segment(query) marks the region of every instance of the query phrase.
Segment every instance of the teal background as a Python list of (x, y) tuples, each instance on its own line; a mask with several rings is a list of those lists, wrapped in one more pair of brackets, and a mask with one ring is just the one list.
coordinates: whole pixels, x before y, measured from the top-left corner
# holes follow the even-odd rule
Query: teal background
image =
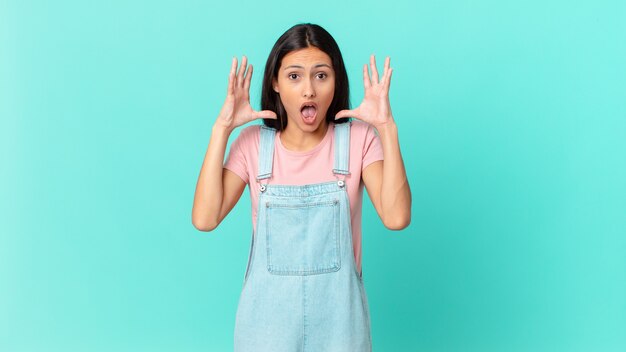
[(0, 2), (0, 351), (231, 351), (235, 313), (248, 254), (251, 231), (249, 191), (215, 232), (201, 233), (190, 224), (193, 194), (213, 123), (224, 99), (231, 57), (246, 54), (256, 68), (251, 91), (253, 105), (258, 108), (262, 68), (273, 43), (289, 26), (304, 21), (322, 24), (339, 41), (349, 72), (354, 107), (362, 98), (361, 68), (371, 53), (392, 58), (391, 101), (413, 196), (412, 224), (400, 233), (384, 229), (368, 198), (364, 196), (364, 278), (371, 308), (374, 351), (626, 351), (626, 20), (626, 4), (621, 1), (391, 1), (239, 2), (165, 1), (5, 1)]

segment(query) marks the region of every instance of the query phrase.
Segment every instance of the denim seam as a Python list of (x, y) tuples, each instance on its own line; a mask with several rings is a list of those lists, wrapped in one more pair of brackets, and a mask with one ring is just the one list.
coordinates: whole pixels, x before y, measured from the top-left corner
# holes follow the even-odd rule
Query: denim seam
[(337, 193), (339, 187), (335, 181), (333, 181), (332, 189), (297, 189), (299, 190), (291, 189), (276, 189), (276, 187), (272, 188), (272, 184), (265, 184), (266, 188), (263, 193), (268, 195), (268, 196), (280, 198), (305, 198), (317, 196), (321, 196), (333, 193)]
[(324, 269), (312, 270), (290, 270), (278, 268), (268, 265), (268, 270), (271, 274), (275, 275), (288, 276), (304, 276), (322, 274), (336, 272), (341, 269), (339, 265), (336, 264), (332, 267)]
[(268, 188), (265, 189), (267, 190), (263, 193), (272, 198), (283, 199), (293, 199), (295, 198), (304, 199), (312, 197), (322, 196), (338, 192), (337, 190), (333, 190), (321, 192), (317, 192), (306, 193), (308, 194), (303, 193), (295, 195), (278, 195), (273, 192), (268, 192)]
[(303, 276), (302, 279), (302, 284), (303, 296), (302, 294), (303, 300), (303, 351), (306, 351), (307, 337), (307, 333), (306, 326), (307, 328), (307, 323), (306, 296), (306, 280)]
[(254, 257), (255, 247), (255, 236), (257, 236), (253, 233), (251, 241), (251, 246), (247, 265), (246, 270), (244, 277), (243, 287), (245, 288), (245, 286), (252, 270)]
[(287, 208), (294, 209), (303, 208), (307, 208), (323, 206), (336, 206), (338, 203), (338, 199), (334, 199), (331, 201), (318, 202), (312, 203), (294, 204), (274, 203), (270, 201), (266, 202), (266, 207), (269, 208)]
[[(336, 242), (334, 247), (335, 251), (335, 258), (337, 262), (336, 265), (339, 268), (341, 268), (341, 246), (340, 242), (341, 236), (339, 224), (341, 217), (341, 211), (340, 207), (336, 207), (338, 208), (333, 211), (333, 216), (335, 237)], [(337, 205), (339, 200), (335, 199), (334, 204)]]

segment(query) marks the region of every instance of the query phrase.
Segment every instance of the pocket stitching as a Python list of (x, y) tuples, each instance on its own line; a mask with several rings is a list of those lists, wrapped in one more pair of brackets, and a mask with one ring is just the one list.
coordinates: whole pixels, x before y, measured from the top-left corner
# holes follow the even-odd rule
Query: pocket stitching
[[(270, 201), (266, 202), (266, 243), (267, 265), (267, 269), (270, 274), (277, 275), (298, 275), (302, 276), (309, 275), (320, 274), (338, 271), (341, 267), (340, 244), (339, 223), (338, 219), (340, 211), (338, 199), (333, 200), (300, 204), (295, 204), (275, 203)], [(332, 235), (335, 240), (335, 244), (333, 248), (334, 257), (328, 260), (331, 264), (319, 269), (297, 270), (292, 270), (288, 268), (274, 268), (271, 263), (272, 249), (270, 245), (271, 237), (270, 233), (271, 221), (270, 211), (272, 208), (295, 209), (310, 208), (316, 206), (329, 206), (333, 208), (331, 212), (333, 218)]]

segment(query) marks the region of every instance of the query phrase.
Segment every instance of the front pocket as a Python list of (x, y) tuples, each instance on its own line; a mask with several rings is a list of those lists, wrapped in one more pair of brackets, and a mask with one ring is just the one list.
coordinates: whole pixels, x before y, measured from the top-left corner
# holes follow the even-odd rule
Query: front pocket
[(306, 203), (282, 202), (270, 201), (266, 202), (266, 218), (267, 266), (270, 273), (278, 275), (308, 275), (332, 272), (339, 270), (340, 266), (339, 215), (339, 203), (337, 199), (326, 201), (321, 201)]

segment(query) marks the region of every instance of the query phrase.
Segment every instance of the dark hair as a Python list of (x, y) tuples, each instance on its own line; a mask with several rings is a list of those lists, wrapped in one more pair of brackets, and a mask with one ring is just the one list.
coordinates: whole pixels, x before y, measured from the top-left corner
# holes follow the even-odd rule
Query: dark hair
[(333, 99), (328, 109), (326, 117), (327, 122), (343, 123), (348, 122), (350, 118), (342, 118), (335, 121), (335, 116), (339, 111), (350, 108), (349, 93), (349, 84), (346, 70), (340, 50), (334, 38), (324, 29), (318, 25), (306, 23), (293, 26), (282, 35), (273, 46), (266, 63), (262, 86), (261, 105), (261, 110), (271, 110), (277, 114), (277, 119), (264, 119), (264, 124), (280, 131), (285, 129), (288, 121), (286, 111), (281, 101), (278, 93), (273, 90), (273, 80), (278, 77), (278, 72), (284, 56), (293, 51), (311, 47), (315, 47), (326, 53), (330, 57), (335, 74), (335, 87)]

